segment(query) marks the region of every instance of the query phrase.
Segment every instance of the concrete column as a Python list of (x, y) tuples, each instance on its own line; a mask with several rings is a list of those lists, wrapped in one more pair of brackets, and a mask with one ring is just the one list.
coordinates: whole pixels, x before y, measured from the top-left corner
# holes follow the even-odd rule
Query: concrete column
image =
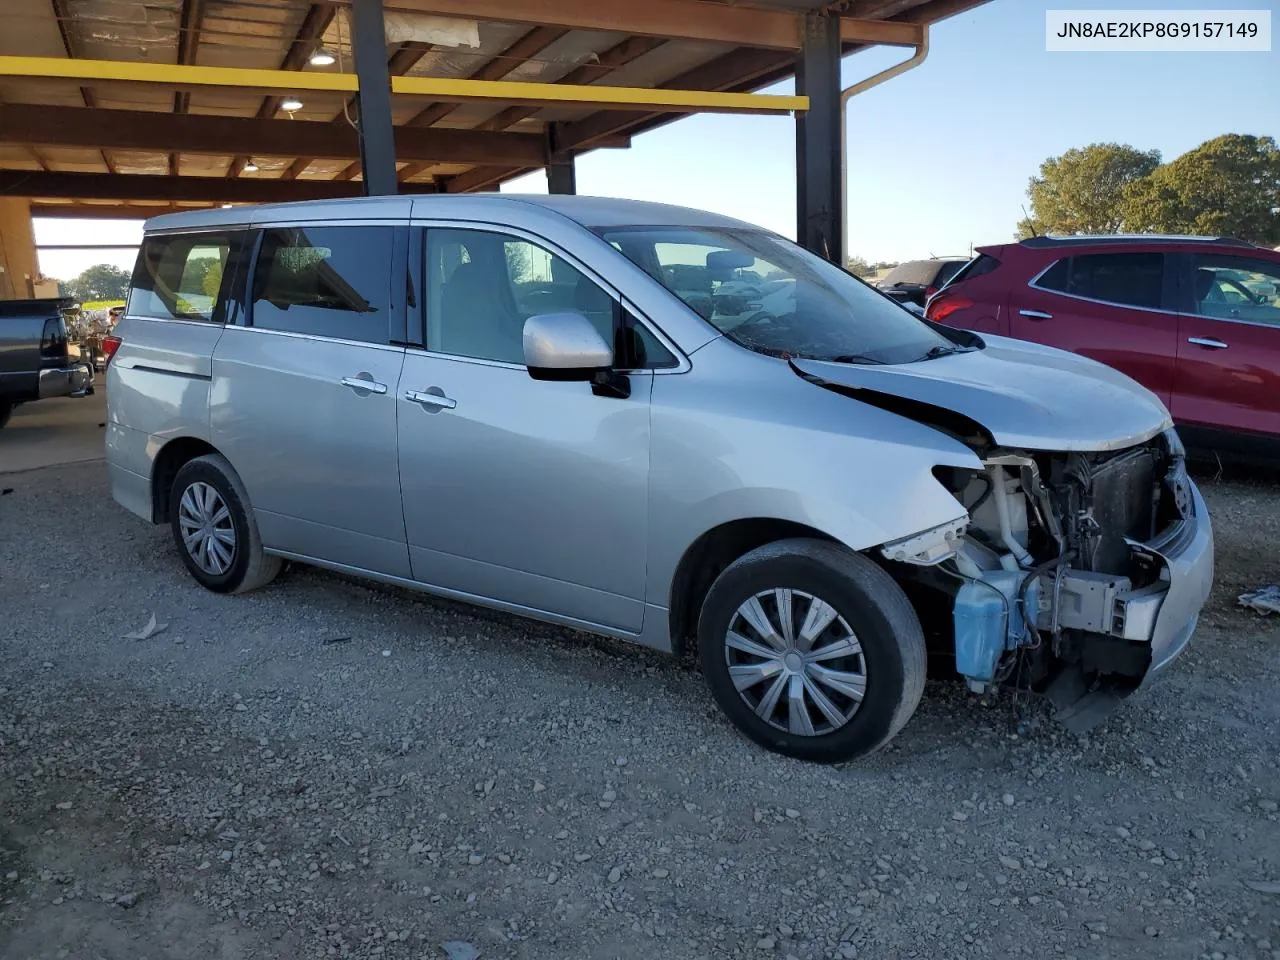
[(36, 283), (39, 273), (29, 200), (22, 197), (0, 197), (0, 299), (23, 299), (37, 296)]

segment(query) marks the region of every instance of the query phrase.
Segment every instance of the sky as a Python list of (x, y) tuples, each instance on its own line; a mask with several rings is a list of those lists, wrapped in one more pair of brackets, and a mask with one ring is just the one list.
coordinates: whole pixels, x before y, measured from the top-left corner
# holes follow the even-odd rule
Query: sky
[[(929, 58), (920, 66), (852, 99), (848, 119), (849, 254), (872, 262), (967, 254), (971, 246), (1011, 240), (1030, 178), (1046, 158), (1094, 142), (1118, 142), (1160, 151), (1166, 161), (1224, 132), (1280, 137), (1280, 15), (1274, 0), (995, 0), (932, 27)], [(577, 158), (578, 193), (675, 203), (721, 212), (795, 238), (795, 122), (788, 116), (703, 115), (688, 117), (633, 139), (630, 150), (600, 150)], [(1273, 49), (1268, 53), (1051, 53), (1044, 50), (1046, 9), (1272, 9)], [(48, 220), (36, 222), (37, 243), (135, 243), (141, 235), (140, 223)], [(40, 259), (45, 274), (65, 279), (98, 261), (132, 266), (130, 251), (43, 252)], [(842, 79), (848, 86), (910, 55), (898, 48), (874, 48), (845, 58)], [(504, 192), (545, 192), (545, 175), (539, 171), (504, 185)], [(792, 93), (790, 81), (761, 92)]]

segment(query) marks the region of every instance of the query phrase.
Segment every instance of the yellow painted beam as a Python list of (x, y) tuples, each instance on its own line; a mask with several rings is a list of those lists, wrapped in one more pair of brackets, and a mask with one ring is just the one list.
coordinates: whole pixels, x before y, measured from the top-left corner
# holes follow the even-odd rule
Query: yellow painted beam
[(795, 96), (553, 83), (505, 81), (487, 81), (443, 78), (398, 76), (392, 78), (392, 93), (428, 97), (438, 101), (455, 102), (482, 100), (519, 104), (566, 106), (604, 106), (614, 109), (633, 109), (637, 111), (775, 113), (808, 110), (808, 96)]
[[(597, 106), (641, 111), (773, 113), (808, 110), (808, 97), (690, 90), (678, 90), (579, 84), (543, 83), (393, 76), (391, 92), (452, 102), (495, 101), (511, 104)], [(355, 74), (233, 68), (65, 58), (0, 56), (0, 76), (75, 80), (81, 82), (134, 82), (155, 84), (169, 88), (212, 87), (283, 91), (357, 92), (358, 82)]]
[(0, 76), (60, 79), (83, 81), (113, 81), (151, 83), (173, 88), (194, 87), (234, 87), (258, 90), (356, 92), (359, 85), (355, 74), (160, 64), (141, 62), (41, 57), (0, 56)]

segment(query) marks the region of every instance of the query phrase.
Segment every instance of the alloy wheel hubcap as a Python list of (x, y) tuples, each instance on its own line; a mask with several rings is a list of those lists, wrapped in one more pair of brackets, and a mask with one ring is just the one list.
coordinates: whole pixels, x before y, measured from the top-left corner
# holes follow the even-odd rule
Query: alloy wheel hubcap
[(181, 496), (179, 507), (179, 524), (185, 548), (198, 567), (207, 574), (219, 577), (230, 568), (235, 558), (236, 540), (234, 525), (228, 508), (216, 489), (205, 482), (195, 482), (188, 486)]
[(809, 593), (786, 587), (759, 592), (738, 607), (731, 619), (725, 639), (725, 654), (730, 676), (740, 696), (756, 715), (776, 728), (795, 735), (816, 736), (831, 733), (848, 723), (860, 706), (866, 694), (866, 665), (860, 644), (851, 627), (830, 604)]

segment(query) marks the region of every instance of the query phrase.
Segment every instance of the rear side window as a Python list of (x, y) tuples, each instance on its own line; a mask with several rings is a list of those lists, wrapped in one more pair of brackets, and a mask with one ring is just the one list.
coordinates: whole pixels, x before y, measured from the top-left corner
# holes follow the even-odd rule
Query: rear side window
[(1049, 269), (1043, 272), (1035, 282), (1035, 285), (1043, 289), (1056, 292), (1067, 292), (1071, 258), (1065, 258), (1055, 262)]
[(177, 319), (220, 323), (225, 321), (225, 302), (240, 252), (248, 242), (248, 231), (151, 236), (144, 239), (133, 274), (127, 309), (128, 315), (160, 319)]
[(962, 267), (967, 263), (963, 261), (952, 261), (944, 264), (939, 270), (933, 282), (934, 287), (940, 288), (946, 284)]
[(1119, 305), (1152, 308), (1162, 308), (1164, 256), (1158, 253), (1136, 253), (1088, 254), (1065, 258), (1056, 262), (1036, 280), (1035, 285), (1041, 288), (1080, 297)]
[(962, 264), (952, 277), (947, 285), (955, 284), (987, 274), (992, 272), (1000, 266), (1001, 262), (994, 257), (986, 254), (981, 254)]
[(253, 327), (371, 343), (387, 343), (389, 338), (389, 312), (394, 236), (393, 228), (377, 226), (272, 228), (264, 231), (254, 274), (251, 321)]

